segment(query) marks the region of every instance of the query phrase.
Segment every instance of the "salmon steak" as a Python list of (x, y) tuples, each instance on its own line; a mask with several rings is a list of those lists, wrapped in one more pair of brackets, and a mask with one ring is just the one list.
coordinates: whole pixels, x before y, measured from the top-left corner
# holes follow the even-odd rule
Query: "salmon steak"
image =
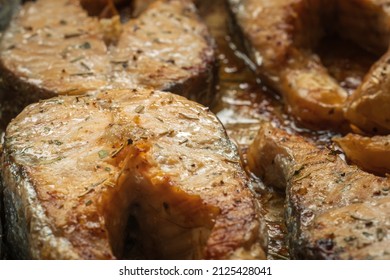
[(263, 179), (266, 184), (286, 190), (286, 221), (288, 229), (290, 254), (293, 258), (302, 259), (390, 259), (390, 177), (379, 177), (365, 172), (354, 166), (350, 166), (331, 150), (326, 148), (320, 149), (312, 143), (300, 136), (290, 134), (266, 123), (260, 130), (248, 153), (248, 160), (251, 170)]
[(155, 1), (141, 11), (139, 15), (123, 23), (118, 13), (112, 8), (103, 19), (95, 15), (98, 11), (113, 6), (112, 1), (100, 1), (95, 5), (87, 0), (38, 0), (24, 3), (11, 21), (10, 25), (4, 32), (0, 45), (0, 72), (4, 82), (4, 86), (11, 95), (17, 94), (19, 101), (26, 105), (42, 99), (62, 95), (78, 95), (90, 90), (98, 89), (131, 88), (141, 86), (178, 93), (201, 103), (209, 105), (214, 99), (215, 45), (206, 26), (199, 17), (192, 1), (182, 0), (161, 0)]
[(16, 259), (117, 259), (126, 256), (126, 246), (129, 236), (133, 236), (133, 243), (139, 246), (145, 259), (265, 259), (266, 234), (256, 200), (251, 188), (251, 183), (242, 166), (236, 146), (229, 140), (223, 127), (215, 116), (205, 107), (174, 94), (146, 89), (91, 91), (82, 96), (59, 96), (30, 105), (10, 123), (6, 131), (4, 149), (1, 161), (6, 223), (5, 235)]
[[(308, 127), (337, 129), (349, 122), (367, 132), (386, 134), (390, 133), (390, 115), (388, 107), (390, 101), (389, 86), (389, 62), (390, 13), (388, 0), (352, 0), (348, 1), (338, 0), (228, 0), (234, 24), (254, 69), (263, 82), (281, 94), (286, 104), (286, 110), (300, 122)], [(360, 47), (380, 57), (365, 76), (361, 84), (350, 96), (347, 92), (330, 74), (316, 51), (325, 36), (337, 36), (351, 41)]]

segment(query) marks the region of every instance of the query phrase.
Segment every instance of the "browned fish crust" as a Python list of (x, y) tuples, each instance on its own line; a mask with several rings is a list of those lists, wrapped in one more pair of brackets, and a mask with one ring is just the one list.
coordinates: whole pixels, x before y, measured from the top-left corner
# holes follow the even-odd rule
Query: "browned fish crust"
[(261, 177), (269, 184), (281, 188), (286, 188), (287, 202), (286, 218), (289, 231), (290, 251), (293, 257), (299, 259), (390, 259), (390, 179), (376, 176), (362, 171), (356, 167), (347, 165), (338, 155), (327, 149), (319, 149), (300, 136), (290, 135), (282, 130), (264, 124), (248, 154), (248, 160), (252, 170)]
[(5, 32), (0, 45), (0, 72), (10, 96), (17, 93), (26, 105), (36, 101), (60, 95), (78, 95), (89, 90), (107, 88), (130, 88), (139, 86), (174, 92), (210, 106), (215, 99), (215, 71), (216, 67), (215, 44), (206, 26), (199, 17), (192, 1), (182, 0), (159, 0), (154, 2), (136, 18), (122, 24), (116, 16), (110, 19), (100, 19), (88, 15), (87, 11), (82, 8), (78, 0), (40, 0), (24, 4)]
[(234, 259), (265, 259), (264, 249), (266, 237), (256, 201), (250, 189), (250, 181), (243, 169), (235, 145), (231, 143), (218, 119), (206, 108), (177, 95), (151, 90), (135, 89), (126, 90), (100, 91), (89, 96), (61, 96), (28, 106), (7, 128), (3, 155), (1, 162), (6, 216), (7, 220), (6, 235), (16, 258), (51, 259), (110, 259), (123, 257), (126, 228), (129, 219), (137, 220), (128, 229), (138, 236), (137, 242), (147, 258), (180, 259)]

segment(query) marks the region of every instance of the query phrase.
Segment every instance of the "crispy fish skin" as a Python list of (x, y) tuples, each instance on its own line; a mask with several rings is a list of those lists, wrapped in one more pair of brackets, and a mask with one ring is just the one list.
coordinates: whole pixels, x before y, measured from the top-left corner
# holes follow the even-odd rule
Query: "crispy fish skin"
[(64, 94), (76, 95), (92, 89), (111, 88), (126, 88), (138, 86), (149, 87), (162, 90), (172, 91), (206, 104), (211, 104), (214, 99), (215, 46), (206, 26), (200, 19), (192, 2), (184, 0), (160, 0), (153, 3), (137, 17), (121, 25), (118, 16), (110, 19), (101, 19), (89, 16), (86, 10), (82, 8), (78, 0), (39, 0), (35, 2), (27, 2), (12, 21), (10, 27), (5, 31), (3, 39), (0, 44), (0, 67), (3, 78), (10, 92), (20, 93), (20, 98), (26, 99), (25, 104)]
[(290, 135), (284, 131), (265, 124), (261, 129), (248, 154), (248, 161), (252, 171), (263, 178), (269, 184), (277, 187), (286, 189), (287, 203), (286, 217), (289, 230), (289, 243), (291, 255), (295, 258), (302, 259), (390, 259), (390, 179), (376, 176), (362, 171), (356, 167), (347, 165), (342, 159), (327, 149), (320, 149), (300, 136)]
[(129, 218), (136, 218), (137, 224), (130, 231), (137, 230), (140, 244), (147, 258), (200, 259), (260, 259), (265, 258), (264, 247), (266, 237), (256, 201), (250, 189), (250, 181), (242, 167), (236, 148), (227, 137), (224, 129), (216, 117), (205, 107), (173, 94), (143, 89), (134, 89), (131, 93), (127, 90), (100, 91), (90, 96), (61, 96), (28, 106), (7, 128), (2, 163), (2, 173), (7, 224), (7, 240), (11, 243), (17, 258), (38, 259), (109, 259), (120, 258), (123, 254), (124, 236)]

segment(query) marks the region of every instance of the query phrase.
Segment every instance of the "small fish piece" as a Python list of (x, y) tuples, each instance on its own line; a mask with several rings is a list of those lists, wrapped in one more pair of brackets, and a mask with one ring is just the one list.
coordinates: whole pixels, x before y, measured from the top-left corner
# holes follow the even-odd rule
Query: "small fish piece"
[(364, 170), (383, 176), (386, 176), (386, 174), (390, 174), (390, 136), (377, 136), (369, 137), (363, 136), (356, 134), (349, 134), (343, 137), (336, 137), (333, 139), (341, 148), (346, 155), (349, 161), (358, 166)]
[(326, 32), (324, 27), (326, 22), (331, 21), (335, 1), (307, 0), (229, 0), (234, 22), (237, 29), (241, 34), (244, 41), (246, 50), (260, 78), (283, 96), (288, 112), (301, 122), (310, 126), (321, 127), (338, 126), (345, 121), (343, 107), (347, 99), (347, 94), (328, 73), (327, 69), (323, 66), (318, 56), (312, 51)]
[(339, 31), (345, 37), (351, 40), (372, 52), (381, 56), (379, 60), (369, 70), (361, 84), (348, 100), (348, 105), (346, 109), (346, 117), (351, 123), (367, 133), (372, 134), (381, 134), (385, 135), (390, 133), (390, 113), (388, 109), (390, 102), (390, 95), (388, 90), (390, 83), (390, 71), (388, 65), (390, 57), (389, 47), (390, 39), (390, 1), (386, 0), (360, 0), (342, 1), (338, 1), (339, 17)]
[[(387, 109), (390, 103), (389, 86), (390, 77), (388, 63), (390, 56), (389, 48), (390, 28), (390, 13), (388, 0), (353, 0), (349, 1), (337, 0), (277, 0), (273, 1), (265, 0), (229, 0), (235, 26), (242, 36), (246, 50), (253, 65), (260, 78), (283, 96), (288, 111), (299, 121), (311, 127), (320, 128), (336, 128), (343, 127), (348, 121), (369, 133), (389, 134), (390, 130), (390, 113)], [(314, 50), (326, 34), (335, 34), (353, 41), (363, 48), (382, 56), (372, 67), (365, 77), (362, 83), (349, 98), (347, 92), (331, 77)]]
[(335, 153), (327, 148), (319, 148), (301, 136), (292, 135), (267, 123), (262, 126), (253, 144), (248, 151), (248, 160), (251, 171), (262, 178), (267, 184), (286, 190), (286, 221), (288, 228), (290, 255), (297, 259), (390, 259), (390, 178), (379, 177), (365, 172), (354, 166), (350, 166)]
[(350, 122), (365, 132), (372, 134), (378, 134), (385, 135), (390, 134), (390, 112), (389, 108), (390, 104), (390, 91), (388, 90), (390, 86), (390, 68), (389, 64), (390, 58), (390, 52), (388, 52), (378, 60), (371, 68), (362, 83), (350, 98), (345, 115)]

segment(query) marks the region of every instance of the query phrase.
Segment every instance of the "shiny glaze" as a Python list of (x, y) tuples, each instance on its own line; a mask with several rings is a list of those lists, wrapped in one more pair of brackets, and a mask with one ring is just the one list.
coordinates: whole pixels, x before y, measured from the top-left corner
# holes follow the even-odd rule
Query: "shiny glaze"
[[(380, 54), (385, 53), (371, 68), (365, 77), (362, 83), (350, 98), (346, 116), (351, 123), (370, 134), (390, 134), (390, 113), (388, 109), (390, 102), (390, 94), (388, 90), (390, 83), (390, 70), (389, 66), (390, 52), (388, 51), (390, 40), (390, 0), (354, 0), (352, 1), (340, 1), (340, 10), (343, 15), (349, 15), (344, 17), (340, 17), (342, 32), (351, 39), (370, 50)], [(354, 20), (357, 18), (361, 19), (358, 21)]]
[[(385, 135), (390, 133), (390, 113), (388, 109), (390, 102), (390, 94), (388, 89), (390, 85), (390, 66), (389, 68), (390, 53), (386, 53), (371, 69), (360, 86), (351, 97), (350, 103), (346, 113), (347, 118), (353, 124), (369, 134), (380, 134)], [(390, 20), (390, 13), (389, 15), (389, 22)]]
[(158, 89), (176, 91), (191, 98), (196, 98), (204, 103), (211, 102), (213, 97), (209, 87), (197, 87), (196, 84), (212, 85), (213, 76), (214, 52), (212, 41), (204, 24), (202, 24), (191, 1), (163, 0), (153, 3), (137, 17), (121, 24), (118, 15), (106, 20), (92, 17), (81, 6), (78, 0), (39, 0), (24, 4), (17, 16), (6, 31), (0, 44), (0, 58), (3, 77), (9, 86), (31, 102), (61, 94), (81, 94), (88, 90), (102, 88), (122, 88), (138, 86), (152, 87)]
[[(387, 122), (390, 118), (385, 108), (389, 102), (386, 89), (388, 76), (387, 66), (388, 54), (386, 54), (376, 63), (365, 77), (362, 84), (354, 93), (349, 104), (348, 94), (329, 73), (313, 50), (317, 47), (325, 34), (335, 34), (353, 41), (362, 47), (381, 55), (387, 50), (390, 36), (388, 1), (364, 1), (360, 0), (348, 1), (294, 0), (263, 1), (245, 0), (231, 0), (229, 2), (238, 27), (242, 33), (250, 57), (257, 69), (258, 74), (267, 83), (282, 95), (289, 111), (299, 121), (310, 127), (327, 128), (343, 127), (349, 121), (365, 130), (371, 127), (370, 131), (386, 131)], [(350, 105), (346, 115), (344, 111)], [(356, 18), (362, 19), (357, 22)]]
[[(236, 148), (228, 139), (217, 118), (206, 108), (176, 95), (150, 90), (133, 89), (131, 94), (126, 90), (100, 92), (93, 96), (59, 97), (28, 106), (7, 128), (2, 164), (2, 176), (6, 186), (4, 190), (6, 215), (9, 223), (7, 237), (17, 258), (52, 259), (91, 259), (120, 258), (123, 254), (125, 228), (129, 217), (135, 218), (139, 226), (130, 230), (140, 230), (137, 240), (147, 258), (257, 259), (266, 257), (261, 247), (266, 242), (256, 202), (249, 188), (250, 182), (241, 165)], [(14, 221), (15, 211), (20, 217)]]
[(344, 152), (351, 163), (355, 164), (365, 170), (382, 176), (386, 176), (386, 174), (390, 174), (390, 136), (378, 136), (368, 137), (362, 136), (358, 134), (348, 134), (344, 137), (338, 137), (333, 139), (341, 148)]
[(377, 177), (371, 174), (363, 172), (355, 166), (349, 166), (336, 154), (326, 148), (320, 149), (302, 137), (289, 134), (268, 124), (264, 124), (258, 134), (248, 153), (249, 166), (254, 173), (262, 177), (265, 183), (287, 190), (287, 224), (289, 231), (290, 253), (294, 258), (303, 259), (390, 259), (390, 178)]
[[(240, 36), (230, 23), (228, 8), (224, 4), (224, 0), (219, 0), (200, 8), (201, 13), (217, 42), (220, 68), (219, 75), (219, 90), (220, 102), (213, 110), (224, 124), (230, 137), (239, 145), (242, 157), (246, 165), (248, 146), (252, 143), (260, 127), (262, 121), (268, 121), (293, 133), (298, 133), (312, 140), (320, 147), (330, 147), (340, 153), (339, 148), (335, 147), (330, 139), (337, 134), (329, 130), (315, 131), (304, 128), (285, 112), (283, 104), (277, 94), (264, 85), (251, 70), (250, 62), (236, 42), (240, 42)], [(350, 42), (328, 37), (319, 44), (317, 51), (328, 70), (337, 81), (346, 91), (351, 92), (358, 86), (367, 71), (376, 58)], [(288, 248), (285, 237), (287, 232), (285, 225), (284, 212), (284, 193), (263, 184), (260, 179), (254, 177), (254, 184), (267, 224), (269, 240), (268, 253), (268, 259), (284, 259), (289, 258)]]
[(310, 50), (316, 45), (324, 33), (322, 26), (322, 15), (327, 16), (328, 10), (332, 8), (330, 1), (309, 1), (279, 0), (275, 1), (263, 0), (259, 1), (251, 0), (230, 0), (229, 3), (238, 28), (242, 33), (248, 53), (256, 68), (258, 74), (268, 84), (279, 92), (283, 97), (289, 112), (299, 121), (306, 124), (319, 127), (340, 126), (344, 120), (342, 108), (347, 99), (348, 95), (328, 73), (326, 69), (321, 63), (317, 55)]
[[(252, 143), (260, 125), (259, 120), (267, 119), (278, 125), (292, 132), (300, 133), (314, 140), (320, 147), (329, 146), (334, 133), (327, 131), (312, 131), (301, 127), (289, 116), (283, 112), (283, 105), (274, 93), (266, 89), (264, 85), (256, 83), (256, 78), (242, 59), (243, 55), (227, 36), (231, 32), (227, 31), (228, 20), (227, 11), (223, 4), (224, 0), (218, 0), (207, 4), (205, 9), (202, 13), (211, 31), (216, 38), (218, 45), (220, 69), (219, 78), (220, 82), (218, 93), (221, 99), (217, 107), (213, 109), (226, 127), (230, 137), (239, 143), (244, 160), (247, 155), (247, 147)], [(360, 50), (354, 45), (344, 41), (341, 45), (331, 39), (319, 44), (318, 54), (330, 73), (346, 91), (350, 93), (354, 91), (371, 64), (376, 58)], [(288, 258), (288, 249), (285, 238), (286, 230), (284, 223), (284, 194), (263, 185), (259, 179), (255, 179), (253, 184), (259, 194), (259, 201), (266, 219), (269, 237), (268, 258)], [(7, 99), (2, 101), (2, 107), (11, 108), (16, 101)], [(3, 123), (7, 126), (9, 117), (5, 118), (7, 111), (3, 109)], [(139, 258), (139, 252), (136, 252), (131, 258)]]

